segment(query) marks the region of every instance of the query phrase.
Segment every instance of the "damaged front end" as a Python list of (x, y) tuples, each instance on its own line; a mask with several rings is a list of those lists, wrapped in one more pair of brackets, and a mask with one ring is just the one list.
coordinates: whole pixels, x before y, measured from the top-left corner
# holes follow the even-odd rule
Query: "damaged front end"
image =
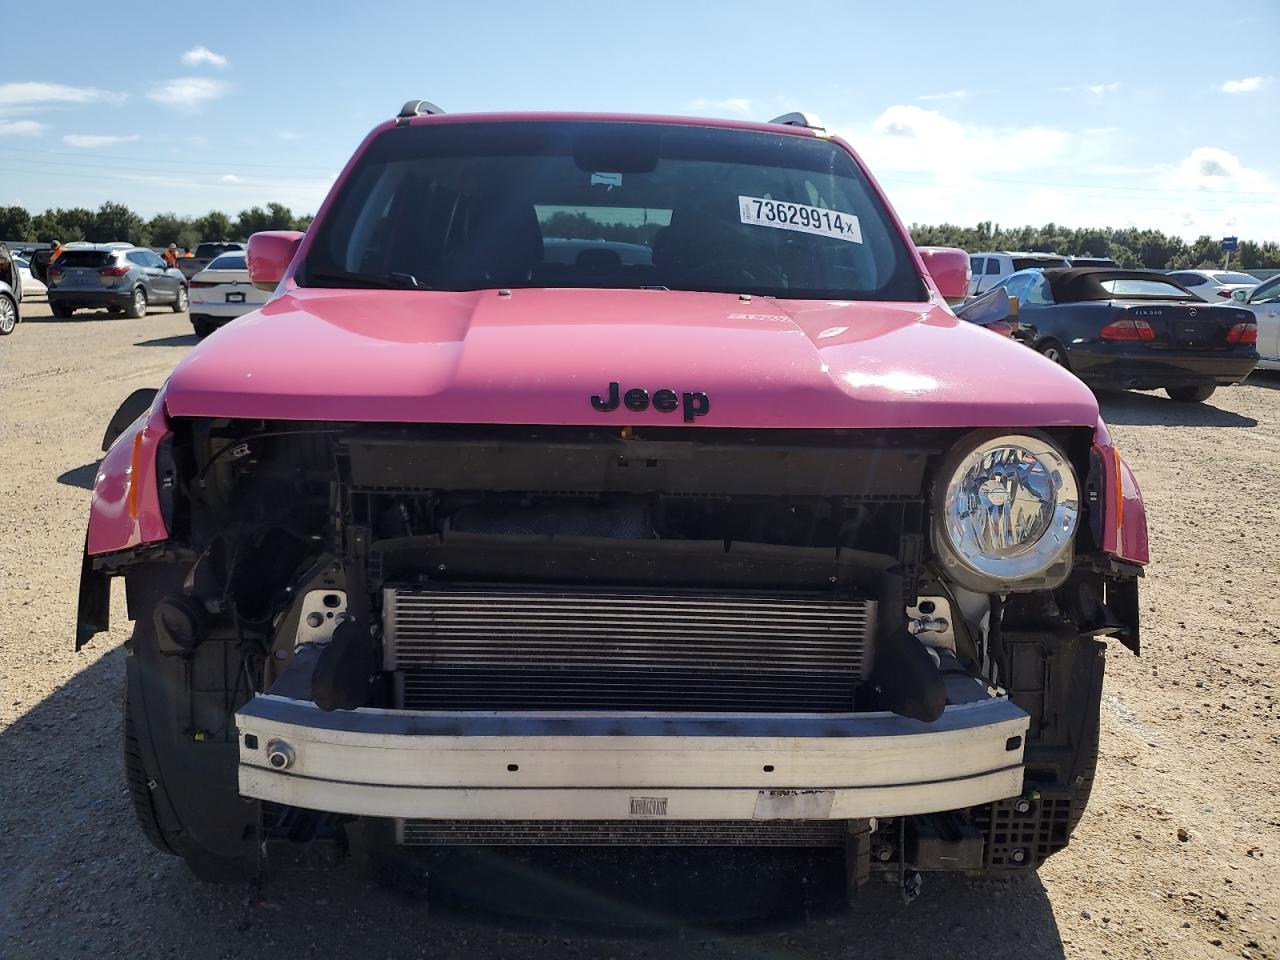
[[(124, 574), (135, 628), (130, 657), (131, 721), (148, 729), (138, 763), (154, 784), (146, 812), (166, 845), (208, 877), (235, 871), (295, 841), (325, 839), (340, 853), (345, 824), (365, 817), (399, 845), (495, 844), (844, 846), (855, 884), (873, 871), (1029, 869), (1065, 844), (1087, 801), (1095, 757), (1105, 635), (1138, 649), (1136, 579), (1147, 556), (1138, 491), (1102, 428), (1048, 430), (1026, 440), (1054, 453), (1071, 477), (1077, 518), (1058, 531), (1068, 542), (1045, 562), (975, 569), (938, 530), (947, 520), (950, 479), (994, 432), (446, 426), (166, 418), (162, 398), (108, 452), (96, 488), (82, 584), (78, 644), (106, 625), (106, 577)], [(1007, 511), (1012, 525), (1033, 523), (1031, 508)]]

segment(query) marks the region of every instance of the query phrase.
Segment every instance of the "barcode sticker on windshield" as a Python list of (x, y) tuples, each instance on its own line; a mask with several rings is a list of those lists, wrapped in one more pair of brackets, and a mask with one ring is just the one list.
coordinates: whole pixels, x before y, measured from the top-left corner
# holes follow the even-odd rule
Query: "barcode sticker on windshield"
[(739, 195), (740, 219), (742, 223), (831, 237), (851, 242), (862, 243), (862, 236), (858, 217), (852, 214), (800, 204)]

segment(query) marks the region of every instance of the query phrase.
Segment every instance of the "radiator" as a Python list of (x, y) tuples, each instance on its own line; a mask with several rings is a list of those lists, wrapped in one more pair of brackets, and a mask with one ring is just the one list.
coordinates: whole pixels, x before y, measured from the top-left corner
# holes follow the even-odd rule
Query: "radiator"
[(398, 706), (408, 709), (844, 712), (852, 709), (853, 690), (866, 673), (874, 629), (875, 601), (799, 595), (711, 594), (612, 589), (516, 588), (504, 587), (387, 587), (383, 599), (385, 667), (395, 672)]
[(724, 846), (821, 848), (842, 846), (848, 829), (844, 820), (807, 821), (470, 821), (412, 819), (397, 821), (398, 843), (408, 846), (470, 845), (495, 846)]

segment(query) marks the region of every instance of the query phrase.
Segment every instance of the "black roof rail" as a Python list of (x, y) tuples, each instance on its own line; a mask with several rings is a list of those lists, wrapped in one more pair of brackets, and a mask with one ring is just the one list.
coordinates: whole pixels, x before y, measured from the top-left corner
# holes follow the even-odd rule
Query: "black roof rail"
[(413, 117), (425, 115), (438, 115), (446, 113), (443, 109), (429, 101), (418, 99), (410, 99), (404, 104), (397, 116), (397, 125), (406, 125)]
[(768, 122), (775, 124), (804, 127), (818, 131), (825, 132), (825, 127), (816, 114), (804, 112), (791, 112), (772, 119)]

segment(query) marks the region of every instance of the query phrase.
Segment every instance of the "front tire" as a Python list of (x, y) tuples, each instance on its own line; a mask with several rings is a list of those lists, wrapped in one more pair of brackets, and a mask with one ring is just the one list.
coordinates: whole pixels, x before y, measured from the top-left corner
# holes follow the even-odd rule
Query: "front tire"
[(126, 688), (123, 711), (123, 758), (127, 784), (135, 814), (144, 834), (156, 849), (168, 855), (178, 855), (169, 843), (161, 824), (153, 793), (159, 786), (149, 775), (142, 757), (133, 719), (132, 700)]
[(1172, 400), (1180, 402), (1203, 402), (1213, 395), (1216, 389), (1216, 385), (1206, 385), (1171, 387), (1165, 387), (1166, 392)]
[(147, 296), (145, 290), (141, 287), (137, 287), (133, 292), (132, 296), (128, 304), (125, 308), (125, 315), (130, 318), (140, 318), (145, 315), (147, 307)]
[(18, 316), (16, 303), (6, 295), (0, 295), (0, 336), (10, 335), (16, 327)]
[(175, 302), (172, 308), (174, 313), (185, 313), (188, 309), (188, 293), (186, 285), (180, 285)]
[(224, 703), (234, 705), (235, 661), (224, 640), (207, 639), (188, 657), (167, 656), (160, 647), (154, 622), (154, 606), (162, 596), (182, 590), (181, 570), (160, 565), (129, 571), (129, 600), (137, 603), (138, 615), (127, 650), (123, 732), (124, 763), (131, 800), (142, 831), (159, 850), (180, 856), (199, 879), (213, 883), (236, 883), (258, 879), (262, 873), (258, 851), (259, 804), (242, 799), (238, 789), (238, 739)]

